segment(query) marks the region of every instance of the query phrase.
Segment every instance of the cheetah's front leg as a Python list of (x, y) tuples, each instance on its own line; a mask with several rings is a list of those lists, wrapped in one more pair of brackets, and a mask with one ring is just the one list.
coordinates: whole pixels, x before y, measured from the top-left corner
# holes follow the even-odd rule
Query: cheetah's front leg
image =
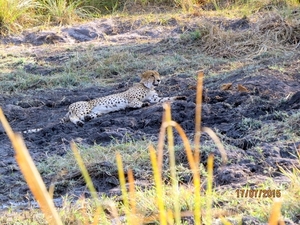
[(76, 115), (72, 113), (69, 115), (69, 117), (70, 121), (76, 125), (82, 127), (84, 125), (83, 118), (82, 116), (81, 118)]
[(162, 103), (167, 101), (171, 101), (171, 102), (175, 100), (186, 100), (186, 97), (184, 96), (180, 96), (166, 97), (162, 97), (164, 98), (159, 97), (156, 91), (152, 91), (152, 93), (151, 91), (148, 98), (147, 98), (150, 102), (151, 103)]
[(85, 116), (84, 117), (84, 121), (87, 122), (93, 119), (101, 116), (102, 114), (103, 113), (98, 113), (92, 112), (90, 113)]

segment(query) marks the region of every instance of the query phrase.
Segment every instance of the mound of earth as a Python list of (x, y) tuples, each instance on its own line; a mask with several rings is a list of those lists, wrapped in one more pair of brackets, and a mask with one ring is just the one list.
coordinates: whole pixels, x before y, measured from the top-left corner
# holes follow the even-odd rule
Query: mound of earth
[[(27, 30), (18, 35), (10, 37), (0, 37), (0, 43), (7, 44), (13, 44), (17, 45), (26, 44), (37, 46), (45, 44), (74, 43), (86, 42), (96, 40), (99, 42), (115, 44), (133, 43), (139, 40), (160, 40), (163, 38), (177, 38), (184, 33), (188, 31), (194, 31), (199, 29), (199, 25), (206, 21), (201, 17), (191, 17), (187, 16), (184, 20), (176, 18), (171, 18), (164, 20), (164, 28), (161, 29), (161, 20), (155, 20), (149, 24), (144, 17), (143, 18), (132, 20), (120, 17), (99, 19), (86, 23), (69, 27), (63, 27), (58, 30), (50, 29), (45, 31), (35, 30)], [(237, 30), (250, 29), (250, 23), (246, 18), (228, 20), (223, 18), (219, 18), (211, 22), (226, 29)]]

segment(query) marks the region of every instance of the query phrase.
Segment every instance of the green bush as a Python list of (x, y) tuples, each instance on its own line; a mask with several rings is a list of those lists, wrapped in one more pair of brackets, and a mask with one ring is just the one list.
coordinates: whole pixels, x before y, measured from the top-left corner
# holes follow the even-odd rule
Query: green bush
[[(49, 21), (53, 22), (57, 24), (69, 24), (72, 22), (80, 20), (80, 19), (90, 17), (91, 13), (91, 11), (92, 7), (84, 6), (84, 0), (73, 0), (69, 1), (63, 0), (39, 0), (40, 9), (40, 13), (46, 16), (47, 17), (47, 21)], [(94, 8), (95, 11), (97, 9), (95, 8)]]
[(30, 14), (32, 14), (34, 10), (37, 6), (37, 3), (33, 0), (0, 0), (0, 34), (3, 35), (22, 30), (23, 26), (29, 22), (33, 20)]

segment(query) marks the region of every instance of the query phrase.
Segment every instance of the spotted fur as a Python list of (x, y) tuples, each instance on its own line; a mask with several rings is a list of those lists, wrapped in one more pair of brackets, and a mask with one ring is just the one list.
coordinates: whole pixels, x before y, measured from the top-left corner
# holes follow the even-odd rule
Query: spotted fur
[(148, 101), (151, 103), (155, 103), (168, 101), (172, 101), (176, 99), (187, 99), (183, 96), (179, 96), (160, 98), (154, 88), (159, 85), (161, 81), (159, 73), (156, 71), (149, 70), (141, 74), (141, 79), (140, 83), (136, 84), (132, 87), (127, 90), (127, 91), (103, 97), (98, 98), (88, 101), (82, 101), (76, 102), (70, 105), (67, 113), (61, 122), (65, 122), (70, 121), (79, 126), (83, 126), (84, 122), (110, 112), (117, 111), (127, 108), (140, 108), (150, 104), (144, 101)]

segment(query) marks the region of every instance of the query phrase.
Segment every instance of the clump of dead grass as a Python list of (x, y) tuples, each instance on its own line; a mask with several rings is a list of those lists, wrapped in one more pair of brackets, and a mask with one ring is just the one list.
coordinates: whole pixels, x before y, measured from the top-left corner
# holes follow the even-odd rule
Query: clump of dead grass
[(271, 12), (267, 13), (261, 13), (254, 15), (252, 20), (249, 24), (249, 28), (239, 29), (223, 26), (208, 20), (204, 21), (201, 21), (201, 27), (196, 29), (202, 34), (196, 39), (192, 37), (193, 45), (195, 40), (200, 43), (200, 47), (206, 54), (226, 58), (249, 57), (254, 57), (270, 51), (278, 51), (282, 52), (287, 51), (294, 51), (299, 47), (300, 39), (300, 14), (296, 13), (291, 17), (281, 15), (277, 12)]
[(293, 18), (285, 18), (279, 14), (277, 13), (273, 13), (271, 14), (266, 14), (267, 16), (266, 18), (261, 20), (257, 25), (256, 29), (258, 34), (277, 45), (283, 45), (287, 44), (298, 45), (300, 40), (300, 13), (295, 14)]

